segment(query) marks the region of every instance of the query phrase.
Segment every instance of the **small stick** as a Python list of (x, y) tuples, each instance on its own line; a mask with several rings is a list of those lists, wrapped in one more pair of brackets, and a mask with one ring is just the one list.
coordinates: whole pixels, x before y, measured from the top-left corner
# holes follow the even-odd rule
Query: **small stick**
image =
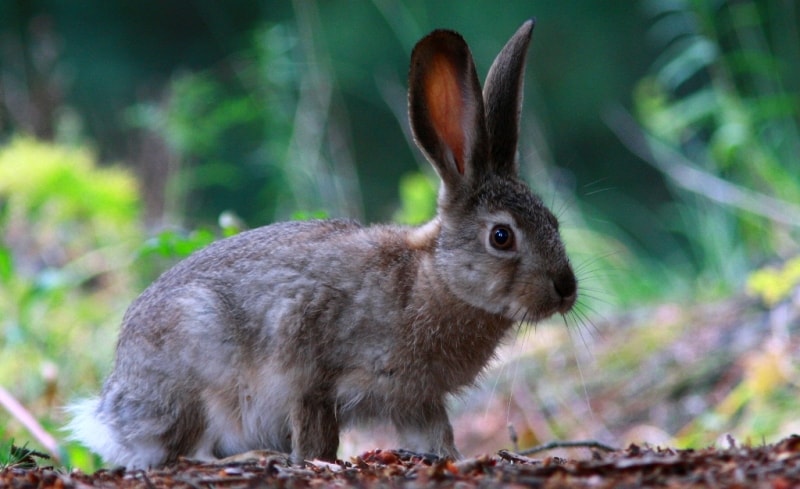
[(614, 452), (619, 450), (619, 449), (594, 440), (586, 440), (584, 441), (555, 441), (540, 445), (522, 451), (516, 452), (520, 455), (529, 455), (551, 450), (555, 449), (570, 448), (585, 448), (596, 449), (608, 452)]
[(147, 489), (156, 489), (156, 488), (153, 483), (148, 476), (146, 471), (144, 470), (139, 470), (135, 472), (137, 476), (140, 476), (145, 483)]
[(511, 452), (507, 450), (502, 449), (497, 452), (501, 458), (514, 463), (520, 463), (536, 465), (541, 465), (542, 461), (523, 456), (517, 453)]

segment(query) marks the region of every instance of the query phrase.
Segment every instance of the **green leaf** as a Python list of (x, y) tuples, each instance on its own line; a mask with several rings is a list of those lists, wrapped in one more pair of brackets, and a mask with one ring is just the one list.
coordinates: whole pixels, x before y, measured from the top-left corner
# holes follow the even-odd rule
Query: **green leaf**
[(401, 203), (401, 207), (394, 217), (395, 221), (405, 224), (415, 225), (420, 224), (430, 219), (435, 215), (437, 191), (436, 186), (430, 177), (420, 172), (417, 172), (403, 176), (399, 185), (399, 191)]
[(318, 210), (306, 211), (301, 210), (293, 212), (291, 216), (291, 220), (303, 221), (310, 220), (325, 219), (329, 218), (327, 211), (319, 209)]
[(186, 235), (173, 230), (164, 231), (155, 237), (147, 241), (140, 247), (139, 252), (140, 256), (158, 255), (165, 258), (184, 258), (215, 241), (217, 237), (213, 232), (207, 229), (198, 229)]
[(11, 280), (13, 276), (14, 272), (13, 258), (10, 250), (6, 247), (0, 245), (0, 281), (3, 283), (8, 284)]

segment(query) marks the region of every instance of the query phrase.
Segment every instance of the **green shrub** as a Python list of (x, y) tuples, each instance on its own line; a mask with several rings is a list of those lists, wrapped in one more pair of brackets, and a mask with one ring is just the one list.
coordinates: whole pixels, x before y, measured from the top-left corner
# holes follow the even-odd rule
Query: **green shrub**
[[(96, 390), (110, 365), (119, 320), (136, 287), (129, 273), (129, 266), (142, 239), (139, 223), (140, 206), (136, 181), (130, 173), (118, 167), (99, 167), (90, 150), (49, 144), (19, 136), (0, 149), (0, 333), (0, 381), (51, 433), (64, 423), (62, 406), (76, 396)], [(0, 426), (4, 427), (4, 437), (31, 439), (5, 411), (0, 411)]]

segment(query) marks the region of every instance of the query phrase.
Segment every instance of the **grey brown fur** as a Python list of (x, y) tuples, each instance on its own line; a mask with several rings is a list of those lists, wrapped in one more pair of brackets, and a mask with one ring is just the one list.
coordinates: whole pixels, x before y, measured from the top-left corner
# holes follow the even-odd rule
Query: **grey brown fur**
[(409, 108), (414, 137), (442, 179), (437, 216), (423, 227), (365, 226), (342, 220), (279, 223), (243, 233), (208, 246), (166, 272), (132, 303), (123, 320), (114, 367), (99, 398), (76, 404), (70, 430), (108, 462), (137, 468), (167, 464), (182, 456), (211, 459), (258, 448), (291, 452), (294, 460), (336, 458), (340, 428), (360, 421), (391, 420), (407, 448), (458, 458), (445, 406), (447, 396), (472, 383), (515, 321), (535, 321), (570, 310), (576, 299), (577, 284), (559, 235), (557, 219), (517, 176), (516, 151), (525, 57), (534, 22), (525, 22), (498, 56), (487, 78), (484, 103), (470, 52), (459, 34), (436, 30), (418, 43), (411, 58)]

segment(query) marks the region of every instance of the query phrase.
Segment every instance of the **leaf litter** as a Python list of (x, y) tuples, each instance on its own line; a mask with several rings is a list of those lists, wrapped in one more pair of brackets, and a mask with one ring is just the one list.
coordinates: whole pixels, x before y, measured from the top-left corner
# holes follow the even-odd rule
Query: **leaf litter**
[(620, 450), (591, 449), (591, 456), (585, 459), (565, 459), (558, 457), (532, 458), (504, 450), (493, 456), (486, 455), (454, 462), (434, 456), (399, 450), (371, 450), (345, 461), (333, 463), (310, 461), (301, 466), (291, 465), (284, 454), (268, 452), (211, 463), (183, 460), (172, 466), (158, 469), (127, 471), (123, 469), (101, 470), (89, 475), (79, 471), (68, 472), (45, 466), (32, 468), (8, 467), (0, 471), (0, 488), (30, 489), (111, 488), (135, 489), (278, 488), (456, 488), (527, 487), (544, 488), (698, 488), (702, 487), (783, 489), (800, 486), (800, 436), (793, 435), (775, 444), (756, 446), (742, 446), (729, 439), (729, 447), (688, 450), (632, 445)]

